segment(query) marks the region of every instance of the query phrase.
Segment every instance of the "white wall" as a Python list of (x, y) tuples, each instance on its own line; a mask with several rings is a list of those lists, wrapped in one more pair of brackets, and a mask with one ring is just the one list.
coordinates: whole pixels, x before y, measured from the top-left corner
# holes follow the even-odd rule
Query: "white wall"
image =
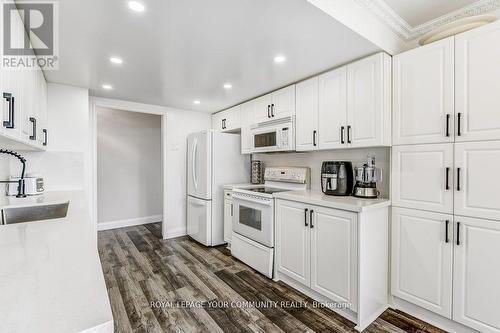
[(115, 226), (127, 224), (140, 224), (154, 222), (162, 221), (162, 184), (160, 180), (162, 176), (161, 143), (161, 116), (156, 115), (103, 108), (96, 108), (97, 132), (97, 203), (98, 223), (109, 223)]
[(211, 115), (204, 113), (172, 109), (168, 109), (166, 113), (167, 124), (166, 128), (167, 140), (167, 170), (166, 181), (168, 185), (165, 201), (168, 214), (164, 220), (163, 228), (164, 237), (174, 237), (186, 234), (186, 214), (187, 210), (186, 206), (187, 174), (187, 135), (197, 131), (211, 128)]
[[(89, 176), (89, 146), (89, 98), (87, 89), (57, 84), (48, 84), (48, 147), (46, 152), (38, 152), (24, 151), (20, 153), (27, 159), (27, 172), (36, 172), (42, 174), (45, 180), (45, 190), (50, 191), (73, 190), (84, 190), (88, 192)], [(11, 157), (10, 168), (13, 175), (18, 175), (20, 171), (20, 163)]]
[(382, 196), (389, 197), (390, 175), (390, 148), (369, 148), (361, 149), (348, 149), (320, 151), (301, 153), (287, 153), (265, 154), (253, 154), (254, 160), (261, 160), (265, 167), (272, 166), (299, 166), (311, 168), (311, 189), (321, 191), (321, 184), (320, 180), (321, 166), (323, 161), (351, 161), (354, 167), (365, 163), (367, 155), (374, 155), (376, 158), (376, 166), (382, 169), (383, 177), (382, 182), (378, 183), (378, 188), (381, 192)]

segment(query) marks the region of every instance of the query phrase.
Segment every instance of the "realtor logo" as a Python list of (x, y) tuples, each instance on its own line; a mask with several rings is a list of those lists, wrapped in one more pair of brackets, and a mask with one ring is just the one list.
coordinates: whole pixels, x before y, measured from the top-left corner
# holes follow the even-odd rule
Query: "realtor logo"
[(2, 5), (3, 32), (2, 39), (3, 52), (2, 55), (1, 67), (5, 69), (24, 69), (33, 70), (40, 66), (43, 70), (51, 70), (58, 69), (58, 3), (49, 1), (23, 1), (18, 3), (9, 2)]

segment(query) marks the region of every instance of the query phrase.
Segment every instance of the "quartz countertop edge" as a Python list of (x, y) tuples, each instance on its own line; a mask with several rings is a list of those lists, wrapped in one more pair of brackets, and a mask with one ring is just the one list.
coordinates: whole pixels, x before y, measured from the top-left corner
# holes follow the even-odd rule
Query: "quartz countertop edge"
[(325, 207), (361, 213), (371, 210), (387, 207), (391, 205), (391, 200), (384, 198), (370, 199), (366, 199), (349, 196), (329, 196), (324, 194), (320, 191), (310, 190), (304, 190), (300, 191), (286, 191), (273, 194), (276, 199), (280, 199), (306, 203)]
[(0, 198), (0, 209), (7, 207), (17, 207), (69, 202), (67, 217), (57, 219), (0, 226), (0, 315), (0, 332), (49, 332), (53, 333), (76, 332), (109, 333), (113, 332), (113, 319), (102, 268), (92, 227), (85, 193), (81, 191), (66, 191), (62, 192), (47, 192), (43, 195), (24, 199), (10, 198)]

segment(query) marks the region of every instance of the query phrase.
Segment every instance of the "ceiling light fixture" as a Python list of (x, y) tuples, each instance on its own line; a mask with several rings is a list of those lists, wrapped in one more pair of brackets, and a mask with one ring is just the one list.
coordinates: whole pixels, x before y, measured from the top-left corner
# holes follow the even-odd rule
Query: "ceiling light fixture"
[(286, 57), (282, 55), (279, 55), (274, 57), (274, 62), (277, 63), (282, 63), (286, 61)]
[(226, 83), (223, 85), (224, 89), (231, 89), (232, 88), (232, 84), (228, 83)]
[(199, 100), (194, 100), (193, 103), (197, 105), (201, 103)]
[(108, 84), (104, 84), (103, 83), (102, 88), (106, 90), (111, 90), (113, 89), (112, 85)]
[(109, 58), (110, 62), (111, 62), (115, 64), (122, 64), (123, 62), (124, 61), (120, 58), (116, 57), (111, 57)]
[(129, 1), (128, 3), (128, 7), (132, 10), (136, 12), (143, 12), (145, 10), (145, 6), (140, 2), (136, 1)]

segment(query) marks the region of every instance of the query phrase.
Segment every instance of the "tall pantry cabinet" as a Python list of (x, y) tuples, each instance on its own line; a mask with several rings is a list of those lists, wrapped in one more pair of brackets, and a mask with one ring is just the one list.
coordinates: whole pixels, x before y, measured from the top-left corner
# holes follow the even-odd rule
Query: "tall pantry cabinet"
[(482, 332), (500, 332), (500, 262), (497, 257), (500, 252), (500, 196), (497, 190), (500, 186), (500, 177), (496, 176), (500, 165), (500, 24), (496, 22), (398, 55), (393, 58), (394, 67), (392, 180), (392, 295)]

